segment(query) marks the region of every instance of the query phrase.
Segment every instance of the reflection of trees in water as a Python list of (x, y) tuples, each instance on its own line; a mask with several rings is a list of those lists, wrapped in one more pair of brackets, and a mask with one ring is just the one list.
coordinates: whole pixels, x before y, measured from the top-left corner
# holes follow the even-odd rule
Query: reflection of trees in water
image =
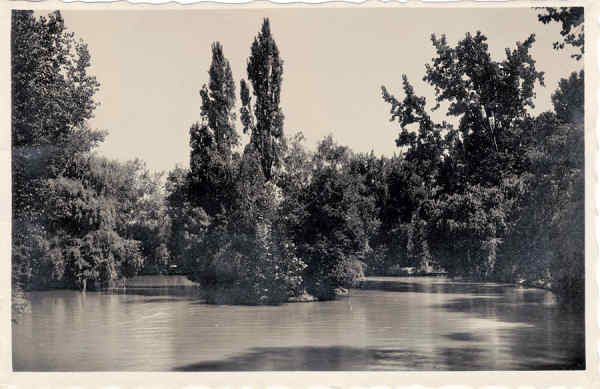
[(490, 351), (482, 347), (450, 347), (439, 349), (437, 356), (427, 355), (408, 349), (375, 349), (335, 346), (333, 347), (287, 347), (255, 348), (245, 353), (226, 359), (218, 361), (207, 361), (176, 367), (175, 371), (297, 371), (301, 370), (328, 371), (401, 370), (399, 371), (416, 370), (502, 370), (507, 368), (525, 370), (550, 370), (563, 369), (568, 370), (585, 368), (577, 360), (565, 361), (565, 364), (547, 364), (541, 359), (514, 365), (508, 360), (492, 360), (485, 355)]
[[(528, 325), (518, 326), (509, 326), (505, 328), (494, 328), (493, 335), (494, 345), (490, 345), (486, 350), (502, 351), (503, 355), (514, 356), (513, 361), (507, 361), (513, 369), (530, 370), (535, 369), (542, 370), (585, 369), (585, 320), (583, 312), (566, 308), (560, 305), (550, 305), (541, 303), (548, 301), (549, 292), (531, 291), (527, 293), (515, 293), (511, 295), (503, 294), (502, 299), (476, 298), (462, 298), (453, 300), (439, 307), (447, 311), (465, 313), (503, 323), (523, 323)], [(448, 335), (456, 340), (462, 337), (460, 333)]]
[[(367, 344), (363, 347), (336, 346), (256, 347), (222, 360), (205, 361), (179, 366), (175, 370), (185, 371), (298, 370), (429, 370), (433, 369), (454, 370), (572, 370), (585, 368), (584, 323), (582, 314), (563, 309), (547, 296), (552, 293), (539, 290), (530, 290), (491, 284), (469, 284), (446, 282), (426, 283), (420, 280), (416, 283), (391, 281), (380, 283), (385, 291), (423, 293), (419, 300), (428, 300), (424, 305), (433, 312), (438, 309), (448, 313), (457, 313), (461, 315), (456, 321), (457, 331), (442, 335), (429, 331), (434, 321), (427, 323), (422, 320), (421, 336), (418, 342), (407, 347), (379, 347)], [(449, 293), (456, 296), (448, 300), (431, 298), (437, 294)], [(352, 298), (347, 299), (349, 304), (356, 308), (362, 296), (357, 292), (358, 300), (352, 304)], [(379, 314), (379, 326), (386, 322), (386, 315)], [(367, 309), (363, 312), (368, 316), (377, 314), (376, 310)], [(375, 328), (367, 321), (367, 331)], [(367, 286), (375, 290), (375, 282)], [(463, 298), (462, 294), (471, 294)]]

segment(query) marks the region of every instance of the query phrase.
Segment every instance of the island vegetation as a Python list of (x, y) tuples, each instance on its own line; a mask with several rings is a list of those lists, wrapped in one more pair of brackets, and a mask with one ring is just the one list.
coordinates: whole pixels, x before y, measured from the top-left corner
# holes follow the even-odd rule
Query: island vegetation
[[(482, 32), (467, 33), (459, 42), (449, 43), (444, 35), (431, 37), (436, 56), (425, 67), (425, 80), (435, 91), (436, 109), (444, 109), (448, 120), (437, 123), (406, 75), (403, 79), (403, 96), (396, 97), (384, 86), (380, 92), (390, 108), (389, 119), (398, 123), (397, 156), (355, 152), (330, 137), (323, 138), (314, 151), (306, 147), (301, 133), (286, 135), (280, 94), (284, 79), (284, 64), (267, 18), (250, 46), (246, 79), (236, 84), (222, 44), (213, 43), (207, 83), (200, 88), (200, 119), (190, 127), (190, 168), (178, 167), (164, 174), (150, 172), (142, 161), (119, 162), (100, 156), (94, 150), (108, 133), (87, 126), (98, 103), (94, 98), (101, 84), (89, 73), (90, 55), (86, 45), (67, 30), (59, 11), (38, 18), (30, 11), (12, 11), (12, 263), (13, 307), (16, 312), (27, 306), (22, 291), (52, 288), (100, 289), (116, 285), (137, 274), (165, 274), (171, 265), (212, 292), (206, 297), (212, 303), (271, 304), (308, 299), (328, 300), (356, 285), (365, 274), (394, 275), (409, 267), (421, 272), (442, 271), (471, 280), (523, 282), (548, 288), (568, 303), (583, 305), (585, 280), (584, 241), (584, 71), (565, 76), (552, 96), (554, 110), (533, 116), (534, 88), (545, 80), (530, 52), (536, 40), (533, 34), (506, 51), (504, 58), (492, 58)], [(556, 50), (575, 45), (574, 61), (583, 59), (583, 8), (551, 8), (538, 10), (541, 23), (561, 22), (563, 39), (555, 44)], [(248, 134), (248, 144), (241, 144), (241, 133)]]

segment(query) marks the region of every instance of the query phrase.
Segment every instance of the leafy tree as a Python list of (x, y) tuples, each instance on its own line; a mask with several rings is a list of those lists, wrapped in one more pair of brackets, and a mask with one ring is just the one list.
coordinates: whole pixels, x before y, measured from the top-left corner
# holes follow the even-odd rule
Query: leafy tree
[(438, 262), (449, 274), (466, 276), (477, 279), (493, 279), (496, 271), (498, 250), (508, 229), (508, 213), (511, 208), (511, 204), (504, 196), (502, 189), (498, 187), (488, 187), (480, 185), (469, 185), (464, 192), (445, 194), (430, 204), (430, 215), (427, 230), (427, 238)]
[(62, 176), (69, 177), (81, 158), (103, 139), (104, 132), (90, 130), (86, 124), (97, 104), (93, 97), (100, 86), (94, 76), (87, 74), (91, 58), (84, 42), (76, 40), (74, 34), (67, 31), (60, 13), (54, 12), (47, 16), (35, 17), (32, 11), (13, 11), (11, 31), (12, 129), (12, 146), (13, 274), (16, 288), (21, 281), (25, 287), (46, 285), (46, 279), (60, 278), (63, 269), (60, 263), (60, 245), (62, 238), (53, 233), (47, 207), (49, 193), (55, 183), (68, 183)]
[(463, 163), (466, 168), (464, 174), (470, 182), (488, 185), (500, 185), (501, 177), (507, 174), (518, 174), (525, 169), (525, 145), (528, 141), (525, 123), (531, 119), (528, 109), (533, 107), (534, 88), (537, 81), (543, 86), (543, 73), (536, 70), (535, 63), (529, 52), (535, 40), (534, 34), (511, 50), (506, 48), (506, 59), (502, 61), (493, 61), (488, 51), (485, 36), (478, 32), (473, 36), (469, 34), (453, 48), (449, 47), (444, 36), (439, 39), (432, 35), (432, 40), (438, 55), (431, 65), (426, 65), (426, 80), (436, 89), (436, 103), (449, 102), (448, 115), (458, 117), (459, 121), (451, 157)]
[[(505, 235), (509, 233), (512, 225), (513, 205), (519, 193), (518, 177), (528, 170), (528, 146), (533, 139), (532, 118), (527, 109), (533, 107), (534, 87), (537, 81), (543, 85), (543, 73), (536, 70), (534, 61), (529, 52), (535, 40), (533, 35), (513, 49), (506, 49), (506, 60), (494, 61), (490, 56), (485, 36), (478, 32), (474, 35), (468, 34), (454, 47), (449, 46), (445, 37), (431, 36), (437, 55), (427, 66), (424, 80), (434, 87), (436, 99), (435, 111), (443, 102), (448, 104), (447, 115), (457, 117), (457, 128), (446, 122), (434, 123), (427, 111), (424, 98), (416, 96), (408, 80), (404, 77), (405, 100), (399, 101), (382, 87), (383, 99), (391, 104), (392, 120), (398, 120), (401, 130), (397, 143), (402, 149), (402, 169), (393, 174), (405, 188), (396, 189), (410, 193), (395, 213), (404, 227), (407, 257), (410, 263), (426, 263), (436, 257), (446, 269), (455, 274), (469, 274), (478, 278), (489, 278), (494, 276), (498, 261), (497, 253)], [(385, 225), (393, 225), (393, 220), (384, 220)]]
[(167, 214), (170, 221), (169, 239), (167, 245), (170, 257), (170, 262), (177, 264), (183, 264), (184, 257), (185, 237), (185, 225), (183, 221), (186, 214), (186, 209), (185, 204), (189, 202), (189, 169), (185, 169), (177, 166), (167, 174), (165, 185), (166, 196), (165, 199), (167, 210)]
[(403, 158), (394, 156), (384, 166), (383, 176), (385, 192), (380, 202), (380, 220), (381, 224), (378, 237), (377, 236), (379, 250), (377, 252), (379, 263), (375, 265), (380, 273), (385, 273), (387, 269), (394, 265), (403, 266), (408, 266), (406, 258), (407, 238), (407, 228), (417, 204), (415, 196), (417, 191), (411, 190), (417, 186), (418, 177), (411, 172)]
[(143, 267), (142, 242), (131, 236), (130, 231), (138, 222), (133, 218), (125, 218), (129, 214), (136, 214), (147, 192), (146, 185), (141, 182), (140, 176), (144, 174), (142, 165), (137, 161), (123, 164), (93, 156), (86, 160), (82, 159), (80, 169), (85, 172), (85, 176), (73, 178), (61, 176), (46, 180), (43, 194), (45, 210), (43, 222), (37, 227), (23, 231), (22, 235), (29, 238), (29, 242), (15, 247), (14, 260), (18, 267), (19, 278), (27, 288), (42, 288), (52, 286), (76, 287), (86, 289), (89, 281), (94, 283), (93, 287), (105, 287), (120, 279), (134, 276)]
[(545, 7), (542, 13), (538, 14), (538, 20), (545, 24), (552, 22), (557, 22), (561, 23), (561, 36), (563, 36), (563, 42), (557, 41), (553, 44), (555, 49), (564, 49), (565, 45), (570, 45), (579, 49), (581, 53), (571, 55), (577, 60), (583, 59), (584, 49), (584, 7), (559, 7), (561, 8)]
[(202, 122), (194, 124), (190, 130), (190, 170), (186, 178), (179, 172), (169, 178), (172, 186), (170, 198), (173, 208), (173, 224), (178, 223), (172, 240), (177, 246), (176, 255), (180, 257), (189, 273), (191, 279), (208, 284), (231, 281), (235, 276), (235, 256), (227, 257), (227, 250), (223, 248), (228, 244), (230, 219), (238, 200), (236, 181), (238, 173), (239, 157), (232, 149), (238, 145), (238, 135), (235, 128), (235, 87), (229, 62), (224, 56), (221, 44), (217, 42), (212, 45), (212, 59), (209, 72), (209, 85), (204, 85), (200, 93), (202, 101), (201, 112)]
[(84, 174), (76, 178), (61, 177), (49, 180), (48, 207), (48, 231), (61, 238), (59, 242), (62, 260), (65, 264), (67, 272), (64, 276), (65, 282), (74, 282), (75, 286), (86, 287), (87, 280), (97, 282), (97, 286), (105, 286), (118, 279), (131, 277), (137, 274), (143, 267), (145, 258), (153, 259), (153, 253), (146, 251), (147, 257), (143, 256), (145, 247), (162, 240), (160, 234), (148, 237), (140, 233), (145, 227), (143, 218), (148, 199), (155, 195), (159, 184), (154, 181), (142, 162), (138, 160), (122, 163), (91, 155), (79, 168)]
[(144, 262), (143, 273), (152, 274), (162, 274), (166, 272), (169, 264), (169, 256), (168, 243), (171, 225), (171, 221), (167, 212), (167, 205), (162, 181), (163, 173), (156, 173), (152, 174), (146, 170), (145, 166), (141, 164), (135, 182), (142, 192), (137, 198), (134, 205), (135, 211), (124, 226), (122, 234), (128, 238), (140, 242), (140, 249)]
[(66, 261), (67, 280), (83, 290), (87, 289), (88, 281), (94, 281), (96, 288), (109, 286), (111, 281), (124, 277), (134, 277), (143, 266), (143, 258), (140, 254), (139, 242), (121, 238), (114, 230), (104, 229), (99, 229), (90, 232), (81, 239), (73, 240), (72, 245), (67, 246), (64, 254)]
[(151, 240), (155, 240), (162, 232), (150, 237), (138, 233), (144, 224), (142, 211), (150, 198), (158, 194), (158, 182), (153, 179), (140, 161), (131, 161), (123, 164), (90, 154), (94, 146), (104, 138), (105, 132), (90, 130), (86, 125), (97, 105), (93, 97), (100, 86), (94, 76), (88, 74), (90, 58), (87, 46), (66, 29), (59, 11), (35, 19), (31, 11), (12, 11), (12, 91), (13, 95), (12, 120), (13, 204), (13, 279), (15, 288), (35, 289), (53, 286), (87, 288), (90, 281), (94, 287), (105, 287), (122, 278), (134, 276), (145, 264), (142, 252)]
[(277, 185), (282, 191), (283, 200), (286, 204), (285, 207), (288, 215), (304, 201), (301, 197), (304, 191), (310, 182), (312, 177), (312, 154), (306, 150), (304, 145), (305, 139), (303, 133), (299, 132), (292, 137), (286, 140), (286, 147), (282, 159), (282, 166), (277, 176)]
[(210, 218), (202, 208), (193, 205), (190, 200), (189, 170), (177, 167), (168, 174), (165, 185), (166, 193), (166, 211), (169, 221), (170, 228), (166, 245), (169, 255), (170, 262), (182, 267), (186, 273), (191, 274), (197, 270), (198, 263), (204, 259), (204, 249), (206, 229), (210, 224)]
[(264, 19), (261, 30), (252, 45), (247, 67), (248, 78), (252, 87), (256, 101), (253, 108), (249, 89), (246, 81), (242, 80), (240, 85), (242, 106), (241, 111), (241, 119), (244, 126), (244, 133), (250, 132), (252, 145), (259, 154), (262, 171), (267, 182), (272, 179), (272, 165), (278, 165), (284, 148), (284, 137), (283, 126), (284, 116), (279, 106), (283, 68), (283, 62), (279, 56), (279, 50), (271, 34), (269, 19)]
[(585, 105), (584, 100), (585, 83), (584, 80), (584, 72), (582, 69), (579, 73), (573, 72), (568, 79), (561, 79), (557, 90), (552, 95), (552, 103), (558, 120), (565, 123), (583, 124), (585, 115), (584, 110)]
[[(543, 254), (541, 264), (535, 264), (544, 271), (538, 278), (550, 283), (552, 288), (562, 296), (582, 307), (585, 287), (585, 263), (584, 259), (585, 247), (585, 144), (583, 114), (584, 102), (583, 73), (574, 73), (568, 80), (562, 79), (557, 90), (553, 95), (554, 113), (544, 113), (536, 120), (537, 140), (531, 149), (532, 168), (527, 182), (529, 190), (523, 198), (522, 219), (531, 220), (532, 225), (516, 229), (514, 240), (519, 241), (535, 232), (536, 252)], [(525, 256), (528, 252), (524, 250), (518, 258), (523, 262), (529, 262)], [(570, 96), (571, 102), (565, 102), (565, 96)]]
[[(383, 99), (391, 105), (391, 120), (398, 120), (401, 127), (401, 131), (396, 141), (397, 146), (403, 149), (402, 171), (401, 175), (393, 175), (394, 180), (401, 179), (402, 188), (394, 188), (393, 195), (399, 198), (405, 197), (403, 202), (399, 205), (403, 210), (396, 208), (395, 214), (402, 219), (391, 221), (396, 225), (394, 229), (397, 236), (405, 245), (405, 252), (403, 265), (421, 268), (429, 268), (431, 257), (424, 229), (426, 224), (423, 205), (435, 193), (439, 178), (446, 145), (443, 135), (443, 131), (453, 131), (452, 126), (446, 123), (438, 124), (434, 123), (427, 112), (425, 106), (426, 102), (425, 98), (416, 96), (406, 76), (403, 76), (404, 101), (400, 102), (382, 86)], [(416, 131), (412, 128), (418, 126)], [(392, 227), (387, 223), (388, 228)], [(389, 214), (387, 218), (389, 223)]]
[[(548, 227), (541, 232), (545, 238), (545, 248), (551, 260), (549, 271), (553, 289), (580, 308), (584, 306), (585, 282), (585, 185), (584, 97), (585, 93), (584, 72), (582, 69), (579, 73), (573, 72), (568, 79), (561, 79), (558, 90), (552, 95), (555, 117), (548, 113), (540, 116), (543, 123), (540, 127), (545, 130), (545, 136), (537, 143), (532, 156), (536, 162), (534, 174), (539, 177), (536, 188), (540, 193), (539, 198), (547, 199), (549, 211), (545, 213)], [(537, 16), (542, 23), (560, 22), (562, 28), (560, 33), (564, 40), (553, 43), (555, 49), (563, 49), (567, 44), (579, 49), (580, 53), (571, 55), (577, 60), (583, 59), (585, 42), (584, 27), (584, 7), (547, 8)]]
[(308, 291), (321, 299), (330, 299), (335, 297), (335, 289), (340, 286), (349, 286), (348, 283), (355, 282), (357, 277), (352, 276), (352, 269), (362, 270), (354, 264), (368, 252), (368, 238), (376, 226), (365, 214), (374, 214), (374, 201), (372, 197), (365, 198), (361, 196), (362, 177), (351, 173), (350, 169), (351, 153), (347, 147), (337, 145), (329, 136), (319, 143), (318, 149), (313, 158), (312, 179), (304, 197), (307, 201), (301, 226), (295, 238), (301, 257), (308, 265), (305, 272), (305, 282)]
[[(396, 142), (397, 147), (404, 148), (403, 156), (406, 162), (412, 164), (411, 169), (420, 179), (424, 188), (423, 194), (430, 192), (441, 163), (444, 146), (442, 131), (451, 127), (445, 123), (438, 125), (433, 122), (425, 109), (425, 98), (415, 96), (413, 88), (404, 74), (403, 77), (403, 87), (405, 95), (404, 101), (400, 102), (382, 86), (383, 99), (391, 105), (391, 121), (398, 120), (401, 130)], [(419, 125), (416, 133), (410, 126), (414, 124)]]
[(85, 122), (91, 118), (97, 104), (93, 97), (100, 86), (95, 77), (88, 74), (90, 56), (86, 44), (75, 39), (74, 34), (67, 31), (60, 13), (56, 11), (45, 17), (34, 18), (32, 11), (13, 10), (12, 15), (11, 44), (12, 142), (13, 202), (13, 215), (16, 221), (23, 217), (31, 217), (41, 212), (36, 206), (40, 199), (36, 194), (42, 179), (61, 175), (79, 154), (87, 152), (104, 138), (104, 133), (88, 129)]

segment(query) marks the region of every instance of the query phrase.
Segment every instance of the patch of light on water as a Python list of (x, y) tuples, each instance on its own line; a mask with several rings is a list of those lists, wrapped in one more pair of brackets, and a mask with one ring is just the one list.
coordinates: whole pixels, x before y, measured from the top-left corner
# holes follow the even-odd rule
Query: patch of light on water
[(478, 330), (485, 331), (497, 329), (527, 328), (532, 328), (536, 326), (530, 323), (518, 322), (510, 322), (495, 320), (479, 318), (467, 318), (464, 322), (464, 327), (474, 330)]

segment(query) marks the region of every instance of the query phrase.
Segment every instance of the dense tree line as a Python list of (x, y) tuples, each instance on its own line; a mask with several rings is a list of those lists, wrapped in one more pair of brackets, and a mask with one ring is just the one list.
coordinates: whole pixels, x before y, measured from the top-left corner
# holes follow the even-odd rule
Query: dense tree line
[[(424, 273), (439, 270), (471, 279), (537, 283), (583, 302), (584, 276), (584, 71), (562, 80), (552, 98), (554, 111), (532, 116), (534, 88), (545, 81), (529, 51), (536, 40), (533, 35), (505, 52), (505, 59), (492, 59), (483, 33), (468, 34), (453, 47), (442, 37), (431, 36), (436, 55), (426, 67), (424, 80), (435, 90), (435, 110), (445, 106), (448, 121), (435, 122), (424, 98), (418, 95), (405, 75), (403, 79), (403, 98), (397, 98), (382, 86), (382, 97), (390, 106), (391, 120), (399, 123), (398, 154), (392, 157), (355, 152), (326, 136), (313, 151), (305, 147), (302, 133), (286, 136), (280, 99), (284, 66), (267, 18), (251, 45), (246, 78), (237, 86), (221, 43), (212, 44), (208, 81), (200, 90), (200, 119), (190, 127), (190, 168), (175, 168), (164, 177), (149, 172), (141, 161), (117, 162), (95, 155), (92, 150), (106, 135), (85, 125), (93, 114), (99, 82), (87, 72), (90, 60), (86, 45), (67, 32), (59, 12), (36, 19), (31, 12), (14, 11), (12, 24), (13, 138), (13, 286), (17, 299), (21, 290), (52, 287), (103, 288), (140, 273), (165, 273), (169, 264), (176, 264), (189, 278), (205, 286), (208, 300), (217, 303), (270, 304), (305, 298), (330, 299), (356, 285), (364, 274), (398, 274), (408, 266)], [(540, 13), (540, 22), (561, 21), (566, 43), (583, 49), (581, 15), (574, 11), (550, 9)], [(237, 124), (250, 139), (242, 146)]]
[[(554, 110), (534, 117), (529, 112), (533, 107), (534, 87), (537, 82), (543, 85), (543, 73), (536, 70), (535, 62), (529, 52), (535, 40), (533, 35), (506, 52), (505, 60), (494, 62), (489, 53), (485, 36), (478, 32), (474, 35), (469, 34), (454, 47), (449, 46), (444, 37), (431, 36), (437, 55), (427, 66), (424, 80), (435, 89), (436, 109), (445, 104), (447, 117), (456, 117), (456, 124), (434, 122), (425, 106), (425, 99), (416, 95), (408, 80), (404, 77), (404, 100), (399, 100), (382, 87), (383, 98), (391, 105), (392, 120), (397, 120), (401, 128), (396, 144), (402, 149), (398, 170), (405, 170), (401, 189), (408, 198), (396, 212), (399, 230), (391, 229), (393, 238), (403, 241), (405, 255), (423, 266), (434, 264), (453, 275), (486, 280), (523, 281), (552, 288), (562, 296), (576, 297), (578, 302), (583, 303), (584, 276), (584, 72), (574, 73), (562, 80), (552, 98)], [(575, 41), (567, 36), (566, 41), (583, 49), (583, 39)], [(549, 15), (554, 18), (557, 14), (549, 10)], [(563, 25), (563, 31), (571, 31)]]
[(12, 17), (12, 212), (13, 285), (16, 295), (23, 289), (55, 287), (100, 288), (167, 260), (165, 231), (169, 229), (162, 216), (165, 212), (159, 176), (151, 175), (140, 160), (121, 163), (95, 155), (92, 149), (104, 139), (105, 133), (91, 129), (86, 125), (98, 103), (93, 98), (99, 87), (96, 78), (88, 73), (90, 58), (87, 46), (67, 30), (59, 12), (36, 18), (31, 11), (14, 11)]

